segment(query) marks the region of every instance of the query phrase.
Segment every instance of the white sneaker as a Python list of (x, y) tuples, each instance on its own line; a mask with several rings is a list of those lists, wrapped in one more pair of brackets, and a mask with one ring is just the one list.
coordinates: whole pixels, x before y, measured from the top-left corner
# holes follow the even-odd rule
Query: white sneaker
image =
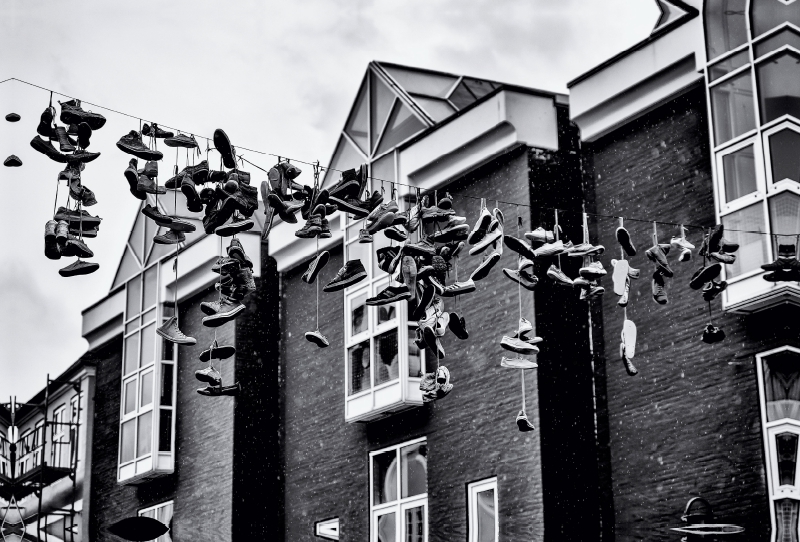
[(603, 276), (607, 274), (600, 261), (595, 261), (580, 269), (579, 274), (583, 277), (589, 279), (596, 279)]

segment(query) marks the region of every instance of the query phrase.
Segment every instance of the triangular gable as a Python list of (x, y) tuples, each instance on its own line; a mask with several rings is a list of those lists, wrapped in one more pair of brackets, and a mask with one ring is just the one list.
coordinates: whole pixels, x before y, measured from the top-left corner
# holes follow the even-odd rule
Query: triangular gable
[(656, 0), (656, 3), (659, 9), (660, 14), (652, 33), (653, 33), (678, 20), (688, 15), (695, 10), (692, 7), (685, 4), (679, 0)]

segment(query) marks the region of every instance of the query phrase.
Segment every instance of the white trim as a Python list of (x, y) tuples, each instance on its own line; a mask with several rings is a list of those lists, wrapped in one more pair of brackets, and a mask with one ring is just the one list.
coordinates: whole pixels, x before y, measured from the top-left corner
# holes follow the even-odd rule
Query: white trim
[(493, 490), (494, 500), (494, 530), (495, 534), (493, 542), (499, 542), (499, 513), (498, 480), (496, 476), (491, 478), (474, 482), (468, 484), (467, 489), (468, 533), (468, 542), (478, 542), (478, 531), (477, 494), (489, 490)]

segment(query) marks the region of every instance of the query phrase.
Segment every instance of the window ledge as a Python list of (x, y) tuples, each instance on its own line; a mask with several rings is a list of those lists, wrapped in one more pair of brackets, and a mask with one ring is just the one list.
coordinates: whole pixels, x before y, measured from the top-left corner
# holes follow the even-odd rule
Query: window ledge
[(388, 417), (399, 412), (422, 406), (422, 393), (419, 389), (419, 378), (406, 377), (372, 390), (368, 393), (347, 397), (345, 401), (345, 421), (349, 423), (368, 422)]
[(793, 282), (783, 282), (773, 283), (763, 280), (763, 271), (743, 279), (729, 284), (724, 296), (723, 309), (727, 312), (738, 314), (753, 314), (781, 304), (792, 304), (800, 306), (800, 284)]

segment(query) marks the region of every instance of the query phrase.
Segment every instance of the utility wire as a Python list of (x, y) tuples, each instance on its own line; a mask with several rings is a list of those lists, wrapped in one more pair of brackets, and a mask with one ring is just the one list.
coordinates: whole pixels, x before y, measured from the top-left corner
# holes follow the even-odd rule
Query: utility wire
[[(623, 218), (628, 221), (643, 223), (655, 223), (663, 225), (705, 230), (707, 226), (658, 220), (633, 218), (628, 216), (610, 215), (586, 212), (581, 209), (563, 209), (499, 200), (495, 202), (515, 206), (520, 206), (543, 211), (553, 211), (586, 214), (597, 218), (616, 219)], [(319, 162), (311, 162), (289, 157), (283, 154), (275, 154), (236, 145), (234, 149), (247, 151), (266, 156), (270, 156), (314, 167)], [(70, 95), (39, 85), (13, 77), (0, 82), (0, 84), (12, 81), (16, 81), (51, 93), (73, 99), (78, 99)], [(92, 102), (81, 100), (82, 104), (86, 104), (141, 121), (146, 117), (131, 114)], [(745, 230), (726, 228), (724, 231), (758, 235), (767, 235), (771, 237), (783, 237), (795, 236), (799, 234), (779, 234), (753, 230)], [(160, 127), (167, 128), (208, 141), (214, 139), (193, 132), (176, 127), (150, 121)], [(398, 182), (372, 177), (366, 177), (369, 179), (394, 185), (407, 187), (416, 191), (419, 187)], [(239, 158), (264, 172), (268, 171), (240, 155)], [(342, 170), (326, 166), (318, 166), (320, 170), (333, 171), (342, 173)], [(462, 194), (458, 197), (477, 200), (482, 198)], [(433, 188), (422, 192), (426, 194), (434, 192)]]

